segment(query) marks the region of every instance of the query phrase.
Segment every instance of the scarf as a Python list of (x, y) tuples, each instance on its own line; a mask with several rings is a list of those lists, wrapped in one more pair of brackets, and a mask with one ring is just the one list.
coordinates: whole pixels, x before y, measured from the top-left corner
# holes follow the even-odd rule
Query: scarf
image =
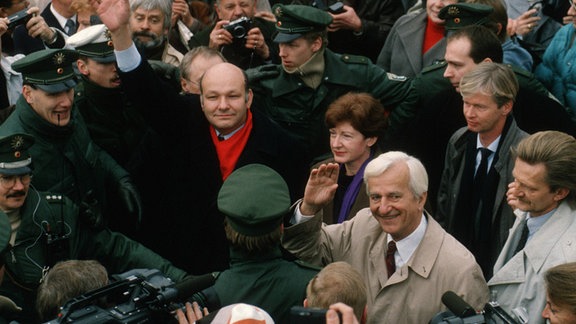
[(210, 129), (211, 137), (216, 149), (219, 161), (223, 181), (225, 181), (235, 168), (237, 162), (246, 145), (252, 129), (252, 115), (249, 109), (247, 111), (247, 119), (245, 124), (234, 134), (226, 140), (219, 140), (214, 128), (211, 124)]
[[(358, 171), (354, 176), (352, 181), (346, 190), (342, 203), (339, 214), (337, 223), (341, 223), (346, 220), (351, 208), (355, 201), (360, 189), (363, 180), (363, 176), (365, 168), (369, 161), (371, 161), (373, 157), (373, 151), (371, 150), (370, 156), (362, 165)], [(343, 163), (340, 172), (345, 172)]]
[(431, 19), (427, 19), (427, 23), (422, 50), (422, 54), (426, 53), (426, 52), (442, 39), (444, 36), (445, 29), (443, 25), (439, 25), (432, 22)]
[(317, 52), (313, 54), (309, 60), (298, 67), (293, 69), (288, 69), (285, 67), (282, 68), (289, 74), (299, 73), (298, 74), (306, 85), (313, 89), (315, 89), (320, 85), (324, 71), (325, 67), (324, 54), (325, 49), (322, 49)]

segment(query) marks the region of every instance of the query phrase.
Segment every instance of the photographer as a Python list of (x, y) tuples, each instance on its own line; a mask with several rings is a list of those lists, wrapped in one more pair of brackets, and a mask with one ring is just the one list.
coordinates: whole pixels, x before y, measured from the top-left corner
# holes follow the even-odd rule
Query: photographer
[(217, 49), (223, 54), (227, 61), (243, 69), (253, 68), (268, 63), (279, 63), (278, 52), (278, 46), (272, 42), (272, 36), (276, 30), (273, 22), (255, 16), (256, 12), (256, 0), (217, 0), (215, 3), (215, 10), (218, 16), (218, 20), (213, 27), (205, 29), (198, 33), (189, 40), (189, 48), (193, 48), (199, 46), (206, 46)]

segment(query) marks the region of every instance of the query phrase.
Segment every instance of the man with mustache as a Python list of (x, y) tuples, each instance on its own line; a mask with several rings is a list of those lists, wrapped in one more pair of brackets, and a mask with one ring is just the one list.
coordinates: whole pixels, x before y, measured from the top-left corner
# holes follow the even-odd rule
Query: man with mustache
[(181, 60), (184, 55), (170, 45), (167, 37), (170, 29), (172, 9), (171, 1), (161, 0), (131, 0), (130, 3), (131, 10), (130, 27), (132, 31), (133, 39), (139, 51), (143, 57), (149, 60), (156, 60), (176, 66), (179, 66)]
[(7, 216), (10, 222), (9, 230), (0, 232), (5, 237), (9, 237), (9, 244), (0, 257), (0, 263), (5, 265), (6, 275), (0, 285), (0, 295), (8, 297), (22, 307), (22, 311), (5, 317), (9, 320), (16, 320), (21, 323), (38, 323), (34, 305), (38, 286), (46, 271), (60, 261), (70, 259), (94, 259), (105, 265), (109, 273), (120, 273), (135, 268), (143, 268), (158, 269), (177, 282), (186, 276), (185, 272), (173, 266), (169, 262), (138, 243), (108, 229), (95, 230), (86, 223), (87, 209), (82, 209), (60, 194), (41, 193), (31, 184), (32, 176), (32, 158), (29, 150), (40, 143), (34, 144), (34, 139), (31, 135), (15, 133), (0, 139), (0, 218)]
[(67, 39), (67, 46), (75, 48), (80, 56), (76, 62), (80, 76), (80, 81), (76, 87), (74, 102), (77, 106), (85, 122), (92, 139), (124, 168), (129, 172), (137, 187), (142, 197), (144, 218), (148, 215), (155, 213), (160, 206), (156, 206), (155, 201), (156, 190), (164, 177), (156, 172), (153, 166), (162, 160), (160, 140), (156, 134), (144, 119), (139, 111), (139, 107), (129, 100), (122, 88), (117, 69), (113, 45), (107, 28), (102, 23), (84, 29)]
[(453, 235), (474, 254), (487, 279), (491, 277), (494, 263), (506, 239), (508, 232), (514, 221), (513, 210), (506, 205), (505, 194), (507, 186), (513, 179), (512, 174), (513, 161), (509, 151), (528, 135), (517, 126), (512, 114), (514, 103), (519, 86), (513, 71), (507, 66), (498, 63), (484, 62), (463, 76), (459, 84), (460, 92), (463, 98), (463, 112), (467, 125), (455, 132), (448, 142), (443, 175), (439, 191), (437, 217), (445, 219), (447, 231)]
[(39, 190), (54, 192), (65, 195), (78, 204), (85, 203), (102, 209), (102, 213), (94, 214), (106, 216), (106, 220), (95, 217), (93, 226), (102, 226), (105, 221), (110, 221), (109, 225), (121, 231), (132, 231), (136, 228), (141, 217), (140, 199), (128, 174), (117, 162), (93, 142), (84, 121), (79, 115), (73, 101), (75, 80), (72, 64), (79, 57), (74, 50), (44, 50), (33, 53), (15, 62), (12, 66), (15, 71), (22, 73), (23, 83), (22, 94), (16, 104), (16, 109), (0, 127), (0, 136), (6, 136), (17, 132), (30, 134), (39, 139), (31, 153), (41, 157), (35, 164), (34, 186)]

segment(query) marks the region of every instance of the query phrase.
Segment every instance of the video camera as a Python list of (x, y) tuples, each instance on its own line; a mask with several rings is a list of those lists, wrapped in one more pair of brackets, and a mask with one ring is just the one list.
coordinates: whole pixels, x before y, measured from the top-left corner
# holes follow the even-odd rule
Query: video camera
[(244, 39), (247, 35), (248, 31), (252, 28), (252, 21), (250, 18), (246, 17), (242, 17), (240, 18), (235, 20), (224, 26), (222, 27), (226, 30), (232, 35), (234, 39)]
[(499, 304), (494, 300), (487, 303), (482, 311), (478, 313), (472, 307), (456, 294), (452, 291), (448, 291), (443, 294), (442, 299), (443, 304), (451, 311), (447, 312), (442, 312), (434, 316), (429, 324), (480, 324), (484, 323), (491, 324), (525, 324), (529, 322), (525, 310), (524, 312), (517, 310), (514, 311), (514, 316), (509, 314), (501, 308)]
[(320, 9), (321, 10), (327, 11), (332, 14), (339, 14), (345, 12), (344, 6), (342, 2), (339, 1), (329, 6), (324, 3), (323, 0), (314, 0), (311, 5), (316, 8)]
[[(212, 286), (215, 282), (215, 274), (208, 274), (187, 279), (175, 284), (170, 278), (164, 276), (158, 269), (135, 269), (116, 276), (119, 280), (70, 300), (63, 306), (57, 318), (46, 323), (77, 323), (82, 324), (105, 323), (168, 323), (175, 320), (170, 313), (181, 306), (177, 301), (181, 301), (195, 293)], [(103, 300), (105, 305), (114, 305), (107, 308), (101, 306)]]

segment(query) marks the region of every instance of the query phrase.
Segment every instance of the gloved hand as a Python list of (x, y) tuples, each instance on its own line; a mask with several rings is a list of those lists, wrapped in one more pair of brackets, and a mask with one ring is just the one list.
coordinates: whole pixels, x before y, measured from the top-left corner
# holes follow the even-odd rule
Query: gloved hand
[(89, 190), (85, 195), (81, 201), (79, 207), (80, 219), (91, 228), (98, 229), (102, 229), (106, 227), (106, 223), (102, 214), (101, 207), (92, 190)]
[(136, 226), (140, 225), (142, 221), (142, 205), (141, 201), (140, 196), (136, 188), (132, 182), (130, 177), (122, 177), (118, 182), (118, 190), (117, 190), (119, 201), (124, 205), (126, 212), (136, 220), (138, 224), (133, 224)]
[(255, 68), (249, 69), (245, 71), (249, 82), (250, 83), (264, 79), (275, 77), (279, 75), (280, 73), (277, 67), (277, 65), (271, 64), (267, 65), (265, 65)]

